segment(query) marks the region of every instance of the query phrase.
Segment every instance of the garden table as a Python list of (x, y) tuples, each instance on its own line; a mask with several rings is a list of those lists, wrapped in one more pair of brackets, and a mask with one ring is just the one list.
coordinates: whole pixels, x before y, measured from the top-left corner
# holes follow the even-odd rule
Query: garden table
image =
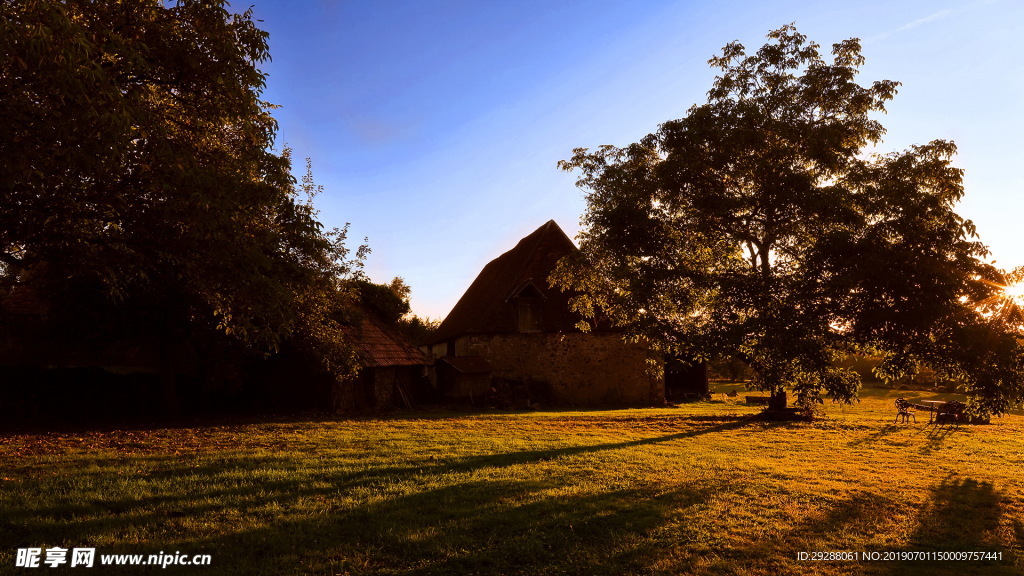
[(947, 403), (946, 401), (932, 400), (921, 401), (925, 409), (930, 412), (929, 423), (932, 423), (935, 417), (935, 415), (943, 405)]

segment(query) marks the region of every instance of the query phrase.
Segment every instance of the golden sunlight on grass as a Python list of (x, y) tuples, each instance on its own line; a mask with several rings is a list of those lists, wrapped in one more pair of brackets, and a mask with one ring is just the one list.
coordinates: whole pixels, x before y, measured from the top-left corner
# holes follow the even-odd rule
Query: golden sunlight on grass
[[(164, 550), (211, 554), (221, 574), (325, 574), (415, 576), (451, 574), (724, 575), (956, 574), (1019, 575), (1024, 549), (1024, 488), (1019, 481), (1024, 417), (1007, 416), (990, 425), (937, 428), (921, 413), (916, 424), (893, 423), (895, 396), (921, 401), (955, 396), (865, 387), (861, 402), (852, 406), (828, 405), (826, 419), (812, 423), (764, 422), (748, 418), (759, 410), (729, 397), (719, 388), (713, 401), (660, 409), (566, 412), (446, 414), (409, 413), (376, 419), (333, 420), (104, 432), (0, 436), (0, 537), (10, 548), (0, 552), (0, 565), (13, 565), (13, 548), (95, 546), (99, 553), (149, 554)], [(1003, 559), (972, 562), (810, 562), (798, 560), (799, 551), (997, 551)]]

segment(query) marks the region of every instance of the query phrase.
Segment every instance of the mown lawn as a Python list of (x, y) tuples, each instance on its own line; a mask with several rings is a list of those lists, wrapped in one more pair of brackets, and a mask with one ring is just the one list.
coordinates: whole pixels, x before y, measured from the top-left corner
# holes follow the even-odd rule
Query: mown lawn
[[(1019, 574), (1024, 572), (1024, 416), (1008, 416), (988, 425), (936, 430), (921, 413), (917, 423), (893, 425), (892, 392), (874, 390), (856, 406), (827, 406), (827, 419), (812, 423), (767, 422), (748, 419), (759, 410), (716, 394), (716, 401), (663, 409), (449, 415), (415, 413), (384, 418), (233, 425), (125, 431), (2, 436), (0, 444), (0, 573), (35, 573), (13, 566), (16, 547), (96, 547), (98, 554), (155, 554), (162, 551), (213, 555), (210, 567), (65, 569), (67, 573), (294, 574), (578, 574), (583, 575), (654, 574), (775, 575), (792, 574)], [(1001, 562), (815, 562), (798, 560), (797, 553), (818, 551), (1001, 551)], [(932, 399), (931, 393), (903, 392), (909, 398)]]

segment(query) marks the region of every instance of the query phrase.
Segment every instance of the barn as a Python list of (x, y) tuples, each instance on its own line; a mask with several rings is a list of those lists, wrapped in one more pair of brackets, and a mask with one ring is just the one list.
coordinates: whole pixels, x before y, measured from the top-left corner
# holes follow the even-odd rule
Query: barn
[[(579, 249), (552, 219), (518, 242), (515, 246), (486, 265), (425, 346), (428, 355), (443, 362), (447, 369), (438, 373), (438, 388), (450, 396), (465, 396), (466, 373), (450, 368), (462, 366), (489, 367), (492, 385), (523, 386), (529, 394), (560, 405), (619, 406), (659, 404), (665, 402), (664, 360), (643, 345), (625, 342), (618, 331), (604, 326), (584, 333), (575, 326), (581, 318), (569, 309), (570, 294), (550, 285), (547, 280), (559, 260)], [(462, 378), (461, 382), (446, 378), (445, 373)]]

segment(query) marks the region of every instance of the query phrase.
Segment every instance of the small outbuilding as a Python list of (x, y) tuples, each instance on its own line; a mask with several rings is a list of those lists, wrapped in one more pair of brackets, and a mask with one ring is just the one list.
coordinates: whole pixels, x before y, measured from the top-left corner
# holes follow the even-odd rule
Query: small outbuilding
[(350, 329), (349, 334), (355, 348), (360, 369), (352, 387), (349, 383), (342, 383), (334, 401), (336, 409), (363, 409), (378, 410), (393, 407), (412, 407), (418, 403), (433, 399), (434, 393), (426, 377), (427, 357), (402, 334), (369, 311), (364, 311), (357, 325)]

